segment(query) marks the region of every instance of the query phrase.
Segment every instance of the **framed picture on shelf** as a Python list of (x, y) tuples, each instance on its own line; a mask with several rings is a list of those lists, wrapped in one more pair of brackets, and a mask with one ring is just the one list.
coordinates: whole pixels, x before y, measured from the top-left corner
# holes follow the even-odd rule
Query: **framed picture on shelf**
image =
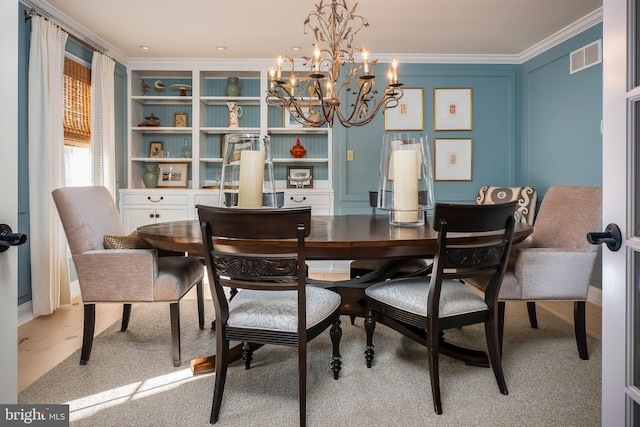
[(189, 162), (177, 162), (175, 163), (161, 163), (158, 165), (160, 170), (159, 174), (158, 187), (187, 188), (188, 186), (188, 180)]
[(296, 188), (300, 189), (305, 188), (313, 188), (313, 166), (287, 166), (287, 188)]
[(188, 127), (188, 113), (186, 112), (178, 112), (174, 113), (174, 127)]
[(221, 137), (222, 142), (223, 140), (224, 152), (222, 153), (223, 163), (224, 161), (224, 157), (227, 153), (227, 150), (232, 150), (229, 154), (229, 158), (228, 162), (231, 163), (240, 161), (241, 152), (247, 150), (252, 150), (252, 144), (251, 140), (240, 140), (232, 143), (232, 147), (227, 148), (228, 142), (228, 136), (231, 134), (228, 134)]
[(292, 115), (288, 109), (284, 108), (283, 109), (283, 127), (286, 128), (302, 128), (303, 124), (299, 122), (295, 119), (295, 115)]
[(163, 146), (163, 142), (157, 141), (153, 142), (150, 142), (149, 152), (148, 157), (151, 158), (158, 158), (162, 157)]
[(421, 131), (424, 129), (423, 96), (423, 88), (403, 88), (404, 95), (399, 100), (398, 105), (394, 108), (385, 109), (385, 131)]
[(434, 131), (468, 131), (472, 130), (473, 121), (472, 118), (472, 88), (434, 88)]
[(473, 143), (472, 139), (458, 139), (434, 138), (434, 169), (435, 181), (472, 181), (472, 163)]

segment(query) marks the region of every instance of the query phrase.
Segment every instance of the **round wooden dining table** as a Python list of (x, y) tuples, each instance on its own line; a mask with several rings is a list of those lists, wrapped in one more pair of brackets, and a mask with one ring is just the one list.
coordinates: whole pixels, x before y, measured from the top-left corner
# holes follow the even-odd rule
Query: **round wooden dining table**
[[(399, 227), (390, 225), (388, 216), (380, 215), (344, 215), (342, 216), (311, 216), (311, 233), (305, 240), (305, 251), (307, 260), (387, 259), (391, 261), (398, 260), (432, 258), (436, 252), (438, 232), (433, 229), (430, 216), (423, 227)], [(138, 236), (155, 248), (169, 251), (186, 252), (191, 256), (204, 257), (201, 230), (198, 220), (187, 220), (145, 225), (137, 229)], [(374, 273), (363, 278), (335, 281), (309, 280), (313, 285), (326, 287), (334, 290), (342, 296), (341, 314), (356, 317), (365, 317), (366, 313), (364, 290), (369, 286), (388, 277)], [(488, 366), (485, 353), (464, 349), (442, 342), (441, 352), (475, 365)], [(191, 361), (194, 373), (209, 372), (214, 368), (211, 356)], [(517, 222), (514, 232), (513, 243), (519, 243), (532, 233), (533, 226)], [(472, 242), (486, 239), (488, 234), (460, 233), (457, 238), (462, 242)], [(275, 242), (264, 242), (265, 252), (273, 251)]]
[[(435, 255), (438, 233), (432, 228), (429, 216), (424, 226), (416, 227), (399, 227), (390, 225), (388, 215), (344, 215), (342, 216), (311, 216), (311, 234), (305, 239), (306, 255), (307, 260), (341, 260), (386, 258), (390, 259), (425, 258)], [(186, 220), (146, 225), (138, 228), (137, 232), (140, 237), (155, 248), (188, 253), (202, 256), (203, 249), (201, 231), (198, 220)], [(525, 224), (517, 223), (514, 232), (514, 244), (523, 240), (532, 232), (533, 226)], [(469, 233), (458, 236), (461, 241), (470, 242), (481, 239), (483, 235)], [(265, 245), (272, 248), (274, 245)]]

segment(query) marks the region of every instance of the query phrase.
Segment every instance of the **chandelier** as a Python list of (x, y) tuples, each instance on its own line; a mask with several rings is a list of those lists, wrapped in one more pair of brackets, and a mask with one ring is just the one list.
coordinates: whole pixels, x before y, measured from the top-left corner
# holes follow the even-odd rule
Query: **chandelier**
[[(369, 25), (365, 18), (355, 14), (357, 4), (349, 11), (345, 0), (334, 0), (326, 3), (322, 0), (304, 21), (305, 35), (307, 27), (312, 31), (316, 40), (313, 57), (304, 56), (303, 71), (299, 72), (295, 70), (294, 60), (290, 57), (279, 55), (276, 69), (272, 68), (269, 72), (269, 87), (266, 100), (268, 105), (281, 107), (288, 110), (292, 118), (307, 127), (319, 127), (327, 123), (330, 128), (336, 118), (344, 127), (361, 126), (370, 122), (381, 109), (396, 107), (403, 93), (397, 78), (397, 60), (393, 57), (387, 75), (388, 84), (381, 93), (377, 90), (373, 70), (378, 60), (369, 60), (369, 52), (363, 47), (361, 51), (362, 63), (356, 63), (354, 57), (353, 40), (358, 32)], [(346, 105), (341, 105), (341, 97), (346, 98)], [(341, 71), (345, 71), (346, 75), (341, 79)], [(285, 72), (284, 67), (290, 68)]]

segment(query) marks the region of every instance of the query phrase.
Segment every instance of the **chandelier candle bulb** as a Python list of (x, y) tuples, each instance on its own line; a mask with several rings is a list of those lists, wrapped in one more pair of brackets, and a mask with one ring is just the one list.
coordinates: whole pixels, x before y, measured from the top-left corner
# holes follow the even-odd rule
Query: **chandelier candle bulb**
[(240, 174), (239, 183), (238, 208), (262, 208), (263, 181), (264, 177), (265, 153), (262, 151), (257, 151), (243, 150), (240, 154)]
[(362, 50), (363, 64), (364, 74), (367, 75), (369, 74), (368, 53), (369, 52), (365, 49)]
[(394, 218), (395, 222), (404, 223), (410, 223), (417, 222), (419, 218), (418, 203), (418, 150), (395, 150), (393, 154), (394, 208)]
[(278, 63), (277, 71), (277, 75), (276, 76), (279, 81), (281, 78), (282, 67), (283, 59), (281, 53), (278, 57), (277, 63)]

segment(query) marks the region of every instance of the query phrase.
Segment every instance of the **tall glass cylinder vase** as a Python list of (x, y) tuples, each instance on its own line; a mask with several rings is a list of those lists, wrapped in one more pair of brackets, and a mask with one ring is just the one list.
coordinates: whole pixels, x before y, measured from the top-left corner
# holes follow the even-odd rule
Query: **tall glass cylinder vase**
[(400, 133), (384, 134), (382, 138), (380, 165), (380, 178), (378, 196), (378, 208), (389, 211), (389, 221), (391, 225), (403, 227), (412, 227), (424, 225), (426, 211), (434, 208), (435, 202), (431, 157), (427, 137), (422, 134)]
[(219, 206), (246, 208), (277, 207), (274, 175), (270, 141), (268, 135), (261, 138), (259, 134), (231, 134), (226, 138), (221, 177)]

